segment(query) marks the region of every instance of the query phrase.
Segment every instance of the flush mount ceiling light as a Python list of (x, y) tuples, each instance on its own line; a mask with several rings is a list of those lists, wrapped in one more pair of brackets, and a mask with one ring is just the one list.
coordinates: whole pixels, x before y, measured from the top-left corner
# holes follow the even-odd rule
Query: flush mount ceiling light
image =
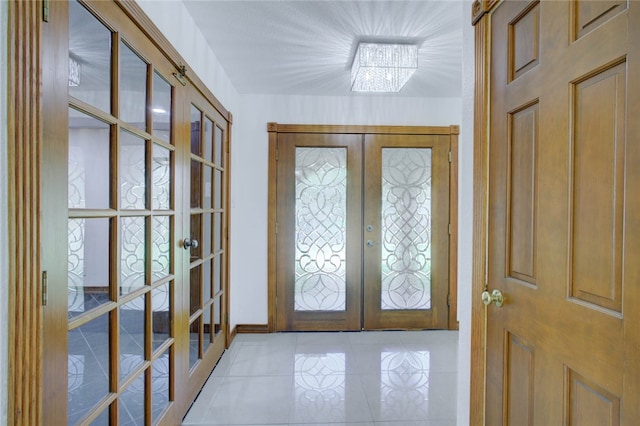
[(351, 91), (362, 92), (399, 92), (416, 70), (418, 66), (417, 45), (411, 44), (367, 43), (359, 43), (351, 70)]

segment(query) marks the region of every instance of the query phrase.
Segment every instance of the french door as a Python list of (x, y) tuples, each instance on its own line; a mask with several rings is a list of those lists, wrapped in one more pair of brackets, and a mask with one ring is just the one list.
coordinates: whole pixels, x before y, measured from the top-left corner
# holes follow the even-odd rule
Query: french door
[[(44, 205), (49, 214), (43, 234), (43, 257), (50, 275), (44, 317), (44, 418), (47, 424), (116, 424), (127, 425), (178, 424), (225, 348), (227, 328), (226, 227), (228, 120), (188, 81), (177, 78), (177, 68), (114, 2), (51, 2), (50, 21), (58, 25), (58, 60), (64, 61), (64, 95), (56, 106), (67, 109), (66, 120), (45, 123), (45, 133), (59, 136), (48, 138), (42, 166), (50, 178), (43, 182), (44, 194), (55, 192), (57, 197), (45, 197)], [(61, 91), (60, 82), (49, 90)]]
[(277, 136), (277, 243), (276, 329), (281, 330), (333, 330), (446, 328), (448, 324), (449, 262), (449, 135), (353, 133), (282, 133)]

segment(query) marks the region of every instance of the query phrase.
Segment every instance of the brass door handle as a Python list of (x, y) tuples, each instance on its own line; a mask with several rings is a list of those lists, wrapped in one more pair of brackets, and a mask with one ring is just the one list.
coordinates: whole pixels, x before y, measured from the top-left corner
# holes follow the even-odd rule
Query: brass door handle
[(496, 307), (500, 308), (504, 302), (504, 298), (502, 293), (499, 289), (495, 289), (490, 293), (485, 290), (482, 294), (482, 299), (483, 303), (487, 306), (494, 302)]

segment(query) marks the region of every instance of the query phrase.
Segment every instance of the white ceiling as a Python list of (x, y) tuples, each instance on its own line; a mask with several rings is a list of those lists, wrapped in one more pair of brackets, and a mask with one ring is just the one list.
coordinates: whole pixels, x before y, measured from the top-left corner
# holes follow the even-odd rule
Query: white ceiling
[(371, 0), (362, 1), (304, 0), (275, 1), (269, 0), (183, 0), (239, 94), (263, 94), (363, 96), (350, 92), (350, 67), (358, 41), (411, 41), (419, 43), (419, 68), (399, 94), (371, 95), (366, 96), (451, 97), (461, 97), (462, 35), (462, 2), (458, 0), (439, 1)]

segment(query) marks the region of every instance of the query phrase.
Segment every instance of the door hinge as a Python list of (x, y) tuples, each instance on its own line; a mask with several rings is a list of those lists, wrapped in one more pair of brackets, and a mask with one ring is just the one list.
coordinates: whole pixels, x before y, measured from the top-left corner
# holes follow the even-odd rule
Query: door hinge
[(452, 230), (451, 223), (449, 223), (448, 226), (448, 234), (450, 235), (452, 234)]
[(447, 306), (450, 307), (451, 305), (451, 294), (449, 293), (447, 297)]
[(452, 153), (450, 150), (448, 153), (448, 162), (451, 163), (452, 161)]
[(229, 314), (227, 313), (225, 313), (225, 323), (228, 324), (229, 322)]
[(275, 155), (275, 160), (278, 161), (279, 161), (279, 149), (276, 148)]
[(47, 306), (48, 300), (48, 275), (47, 271), (43, 271), (42, 274), (42, 283), (41, 281), (42, 289), (42, 306)]
[(275, 225), (275, 233), (277, 236), (278, 232), (278, 222), (276, 222)]
[(45, 22), (49, 22), (50, 11), (49, 10), (49, 0), (43, 0), (42, 7), (42, 20)]

